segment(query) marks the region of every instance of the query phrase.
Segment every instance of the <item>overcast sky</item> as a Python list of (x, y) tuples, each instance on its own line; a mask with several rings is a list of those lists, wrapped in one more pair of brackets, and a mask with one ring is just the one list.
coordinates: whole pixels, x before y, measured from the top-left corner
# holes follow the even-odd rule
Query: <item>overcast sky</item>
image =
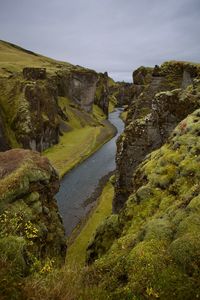
[(141, 65), (152, 66), (172, 59), (194, 61), (200, 62), (200, 0), (101, 0), (0, 0), (0, 39), (6, 40), (47, 56), (91, 68), (101, 72), (108, 71), (109, 75), (116, 80), (132, 81), (132, 71)]

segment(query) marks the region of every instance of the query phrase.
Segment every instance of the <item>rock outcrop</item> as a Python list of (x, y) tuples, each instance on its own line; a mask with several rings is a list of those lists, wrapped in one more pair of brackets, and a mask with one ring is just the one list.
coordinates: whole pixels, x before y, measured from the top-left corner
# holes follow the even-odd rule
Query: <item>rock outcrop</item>
[[(40, 152), (59, 142), (59, 138), (62, 134), (63, 128), (70, 131), (67, 112), (63, 110), (59, 103), (60, 98), (65, 98), (65, 102), (69, 105), (73, 105), (76, 110), (77, 114), (83, 112), (89, 115), (88, 119), (92, 120), (92, 112), (94, 102), (101, 107), (107, 116), (109, 99), (107, 96), (106, 87), (109, 76), (104, 76), (102, 81), (102, 74), (99, 74), (92, 70), (62, 62), (58, 62), (35, 54), (8, 43), (0, 41), (2, 46), (1, 49), (5, 55), (11, 55), (11, 60), (17, 57), (19, 60), (13, 61), (13, 65), (8, 62), (5, 63), (6, 67), (0, 68), (0, 110), (2, 127), (0, 123), (1, 130), (2, 142), (1, 150), (5, 150), (11, 148), (20, 147), (40, 151)], [(97, 92), (97, 82), (103, 82), (104, 89), (98, 91), (98, 101), (95, 101)], [(31, 64), (42, 67), (25, 66), (25, 62), (30, 60)]]
[(100, 73), (98, 78), (97, 85), (94, 102), (96, 104), (102, 109), (106, 116), (108, 116), (109, 102), (109, 88), (108, 84), (109, 78), (107, 72), (103, 73), (105, 74), (101, 73)]
[(125, 130), (119, 139), (117, 145), (117, 156), (116, 160), (117, 166), (115, 194), (115, 198), (113, 204), (113, 209), (116, 213), (122, 208), (128, 197), (134, 188), (134, 183), (132, 180), (132, 175), (135, 169), (148, 153), (160, 147), (167, 139), (170, 133), (181, 120), (200, 106), (199, 80), (198, 77), (200, 73), (198, 66), (187, 63), (175, 62), (166, 62), (161, 67), (149, 68), (142, 67), (133, 72), (133, 79), (134, 99), (130, 107), (127, 117)]
[(25, 79), (29, 80), (33, 80), (46, 79), (46, 68), (34, 68), (27, 67), (23, 69), (23, 75)]
[(91, 112), (94, 101), (96, 89), (96, 85), (98, 78), (98, 74), (94, 71), (86, 69), (79, 67), (75, 67), (69, 71), (57, 71), (54, 78), (58, 91), (58, 95), (62, 97), (67, 97), (71, 99), (83, 109), (87, 112)]
[(9, 143), (6, 136), (5, 128), (4, 123), (2, 117), (1, 118), (2, 113), (0, 113), (0, 151), (4, 151), (9, 149), (10, 147), (9, 148)]
[(200, 258), (200, 224), (199, 220), (200, 194), (200, 161), (199, 157), (200, 149), (199, 135), (200, 129), (200, 111), (199, 109), (180, 122), (162, 147), (148, 155), (145, 160), (134, 169), (132, 176), (133, 187), (126, 203), (118, 215), (113, 215), (105, 221), (97, 231), (95, 238), (88, 247), (88, 263), (93, 263), (84, 276), (86, 281), (92, 278), (91, 287), (97, 286), (102, 292), (104, 299), (159, 299), (163, 300), (180, 299), (197, 299), (200, 292), (199, 278)]
[(11, 275), (15, 278), (21, 277), (36, 271), (45, 272), (45, 268), (61, 265), (64, 261), (66, 252), (64, 229), (58, 210), (57, 204), (54, 197), (59, 188), (59, 177), (46, 158), (41, 157), (39, 153), (21, 149), (15, 149), (0, 153), (0, 254), (1, 272), (5, 272), (5, 278), (1, 276), (5, 281)]
[(134, 86), (132, 83), (120, 82), (115, 82), (114, 84), (109, 87), (109, 93), (116, 98), (116, 102), (117, 106), (121, 107), (125, 105), (130, 105), (133, 100), (134, 96)]

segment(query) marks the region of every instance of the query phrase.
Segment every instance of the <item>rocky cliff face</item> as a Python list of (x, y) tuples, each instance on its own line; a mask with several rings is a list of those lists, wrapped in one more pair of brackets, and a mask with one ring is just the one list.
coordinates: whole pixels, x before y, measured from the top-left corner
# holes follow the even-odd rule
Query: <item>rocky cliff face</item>
[[(109, 100), (106, 92), (107, 76), (102, 81), (102, 75), (95, 72), (95, 71), (65, 63), (55, 61), (27, 51), (11, 44), (0, 41), (0, 107), (1, 119), (0, 123), (1, 145), (1, 150), (5, 150), (10, 148), (21, 147), (39, 151), (42, 151), (59, 142), (59, 137), (63, 130), (63, 122), (68, 122), (68, 115), (59, 105), (59, 97), (64, 98), (76, 107), (77, 111), (82, 111), (88, 113), (92, 112), (94, 102), (101, 107), (107, 116), (108, 113), (108, 104)], [(14, 62), (5, 61), (4, 57), (8, 56), (13, 52), (9, 59), (15, 58)], [(99, 90), (96, 86), (97, 82), (101, 82), (104, 88)], [(32, 64), (35, 59), (34, 67), (26, 65), (26, 60)], [(68, 124), (64, 124), (64, 127), (69, 129)], [(98, 101), (97, 99), (96, 94), (98, 94)]]
[(113, 204), (113, 209), (116, 213), (122, 208), (128, 197), (134, 188), (134, 183), (132, 180), (132, 175), (135, 169), (148, 153), (160, 147), (167, 139), (170, 133), (180, 121), (190, 113), (199, 107), (200, 103), (199, 85), (199, 81), (198, 77), (200, 73), (199, 67), (188, 63), (174, 62), (167, 62), (160, 67), (156, 66), (154, 69), (142, 67), (133, 72), (134, 90), (134, 98), (129, 110), (126, 122), (125, 130), (119, 139), (117, 145), (117, 155), (116, 159), (117, 167), (115, 193), (115, 198)]
[(134, 87), (132, 83), (120, 82), (116, 82), (115, 84), (110, 87), (110, 94), (115, 96), (117, 102), (117, 106), (130, 105), (134, 97)]
[(59, 180), (57, 174), (46, 158), (40, 156), (39, 152), (33, 152), (29, 150), (15, 149), (0, 153), (0, 251), (1, 279), (4, 279), (4, 286), (1, 285), (1, 292), (7, 289), (11, 289), (11, 294), (13, 298), (12, 285), (14, 280), (16, 286), (19, 278), (36, 271), (45, 273), (50, 267), (59, 265), (64, 262), (66, 249), (64, 232), (64, 228), (59, 214), (56, 201), (54, 197), (59, 188)]
[(91, 286), (96, 286), (105, 293), (104, 299), (145, 299), (188, 299), (197, 299), (200, 292), (199, 278), (200, 248), (200, 224), (199, 220), (200, 188), (199, 182), (200, 174), (200, 162), (199, 158), (200, 148), (199, 136), (200, 126), (200, 110), (198, 109), (179, 123), (165, 144), (159, 149), (148, 155), (145, 160), (134, 169), (131, 179), (133, 183), (132, 190), (125, 205), (118, 215), (113, 215), (105, 221), (97, 231), (95, 238), (88, 247), (88, 262), (93, 264), (85, 274), (85, 280), (91, 280)]
[(91, 112), (94, 101), (96, 89), (96, 84), (98, 80), (98, 74), (95, 72), (91, 70), (78, 67), (74, 67), (70, 72), (66, 72), (60, 71), (56, 73), (55, 79), (56, 85), (58, 89), (58, 95), (63, 97), (67, 97), (71, 99), (83, 109), (87, 112)]
[(99, 78), (98, 78), (96, 91), (94, 103), (96, 104), (102, 109), (106, 116), (108, 116), (109, 102), (109, 89), (108, 82), (109, 80), (107, 72), (103, 73), (105, 74), (101, 73), (99, 74)]

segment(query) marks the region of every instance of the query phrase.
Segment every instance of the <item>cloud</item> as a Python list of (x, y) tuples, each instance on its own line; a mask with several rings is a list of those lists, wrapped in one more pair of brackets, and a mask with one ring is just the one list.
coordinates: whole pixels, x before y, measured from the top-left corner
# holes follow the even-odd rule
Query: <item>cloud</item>
[(166, 1), (154, 0), (100, 0), (76, 0), (72, 1), (66, 0), (33, 0), (1, 0), (0, 7), (0, 27), (2, 31), (1, 38), (18, 44), (24, 47), (51, 57), (92, 68), (98, 71), (108, 71), (115, 79), (132, 81), (132, 70), (141, 65), (154, 65), (170, 59), (200, 61), (200, 38), (199, 34), (200, 22), (200, 0), (170, 0)]

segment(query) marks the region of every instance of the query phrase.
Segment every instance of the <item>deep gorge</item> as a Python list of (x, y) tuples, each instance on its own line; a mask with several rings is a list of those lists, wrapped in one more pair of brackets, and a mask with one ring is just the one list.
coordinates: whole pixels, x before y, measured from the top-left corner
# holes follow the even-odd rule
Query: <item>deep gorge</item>
[[(133, 83), (116, 82), (105, 73), (99, 73), (82, 67), (56, 61), (26, 50), (9, 43), (0, 41), (0, 139), (1, 143), (0, 162), (0, 296), (5, 299), (107, 300), (141, 300), (145, 299), (182, 300), (198, 299), (200, 294), (200, 235), (200, 184), (200, 143), (199, 139), (200, 125), (200, 64), (178, 61), (168, 61), (156, 67), (140, 67), (133, 72)], [(114, 169), (114, 174), (108, 179), (90, 213), (85, 217), (91, 207), (84, 205), (102, 177)], [(82, 218), (86, 220), (76, 237), (66, 243), (66, 234), (69, 239), (72, 232)], [(124, 124), (119, 116), (123, 105)], [(81, 234), (85, 247), (81, 247), (79, 238)], [(96, 219), (85, 229), (95, 214)], [(117, 135), (110, 122), (118, 129)]]

